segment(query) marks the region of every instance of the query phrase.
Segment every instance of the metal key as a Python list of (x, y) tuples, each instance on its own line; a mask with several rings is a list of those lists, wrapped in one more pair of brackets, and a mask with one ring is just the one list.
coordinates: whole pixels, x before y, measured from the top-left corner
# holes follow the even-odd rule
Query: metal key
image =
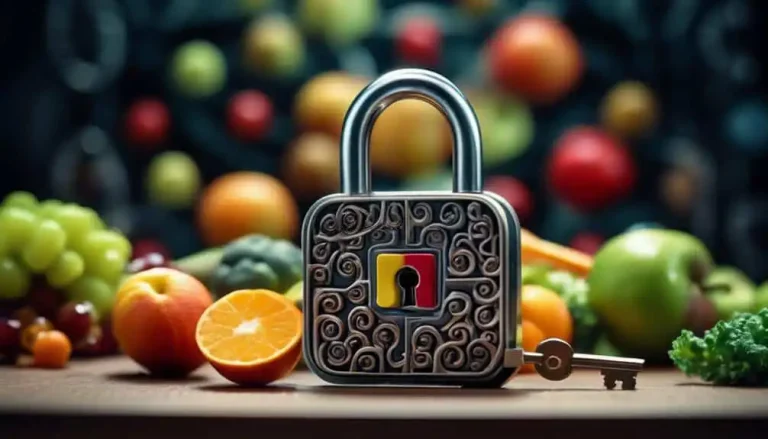
[(636, 386), (636, 376), (642, 370), (645, 360), (640, 359), (586, 354), (575, 354), (570, 344), (560, 339), (551, 338), (543, 341), (537, 346), (536, 352), (526, 352), (516, 349), (511, 352), (509, 359), (511, 363), (517, 363), (534, 364), (537, 372), (546, 379), (554, 381), (564, 380), (571, 375), (573, 368), (588, 368), (599, 369), (604, 379), (604, 386), (610, 390), (615, 388), (617, 380), (622, 382), (622, 390), (634, 390)]

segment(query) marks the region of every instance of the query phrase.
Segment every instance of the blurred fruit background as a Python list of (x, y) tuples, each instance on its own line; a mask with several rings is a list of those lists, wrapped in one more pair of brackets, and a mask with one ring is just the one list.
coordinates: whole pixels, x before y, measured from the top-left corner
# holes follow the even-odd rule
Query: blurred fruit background
[[(512, 202), (526, 227), (547, 239), (588, 249), (630, 227), (654, 225), (687, 230), (700, 237), (721, 260), (737, 265), (757, 280), (768, 276), (766, 232), (764, 168), (768, 151), (768, 104), (765, 99), (760, 29), (764, 4), (740, 0), (684, 1), (451, 0), (435, 1), (363, 0), (259, 0), (185, 1), (111, 0), (96, 4), (71, 0), (58, 2), (34, 1), (11, 5), (4, 13), (1, 47), (5, 60), (1, 98), (2, 193), (25, 189), (43, 198), (71, 200), (92, 207), (131, 238), (158, 241), (175, 258), (253, 231), (295, 240), (302, 214), (315, 199), (338, 188), (338, 136), (347, 106), (367, 81), (390, 68), (416, 66), (434, 69), (454, 80), (472, 100), (483, 126), (487, 185)], [(451, 135), (439, 112), (416, 100), (392, 105), (375, 127), (372, 156), (377, 188), (446, 188), (449, 182)], [(258, 173), (235, 177), (235, 171)]]
[[(128, 272), (175, 264), (213, 281), (213, 292), (258, 279), (257, 286), (286, 288), (300, 279), (296, 247), (302, 216), (315, 200), (338, 189), (338, 139), (347, 106), (368, 81), (390, 69), (407, 66), (431, 68), (453, 79), (473, 103), (482, 127), (486, 187), (510, 201), (525, 228), (542, 238), (592, 255), (611, 238), (628, 230), (663, 228), (686, 231), (701, 240), (719, 265), (735, 266), (755, 283), (768, 279), (768, 173), (768, 105), (764, 77), (766, 8), (765, 2), (741, 0), (430, 0), (102, 0), (32, 0), (7, 4), (0, 19), (0, 51), (3, 55), (0, 131), (0, 194), (5, 200), (0, 231), (11, 236), (0, 270), (8, 299), (58, 284), (69, 292), (62, 325), (83, 339), (111, 306), (108, 288), (115, 289), (117, 267), (130, 261)], [(423, 102), (406, 99), (387, 108), (374, 129), (371, 158), (377, 189), (450, 189), (451, 132), (439, 112)], [(232, 248), (219, 248), (239, 238), (246, 239)], [(49, 281), (37, 288), (40, 275)]]

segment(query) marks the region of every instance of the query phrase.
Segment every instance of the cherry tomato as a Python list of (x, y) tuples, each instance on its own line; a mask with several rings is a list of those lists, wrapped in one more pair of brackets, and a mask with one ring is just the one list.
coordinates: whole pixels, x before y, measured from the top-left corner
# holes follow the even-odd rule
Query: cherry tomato
[(442, 33), (440, 28), (432, 19), (426, 18), (414, 18), (405, 22), (403, 26), (400, 30), (396, 39), (396, 48), (398, 56), (404, 61), (420, 65), (433, 66), (439, 62), (441, 54), (442, 38)]
[(524, 183), (513, 177), (509, 176), (494, 176), (487, 179), (485, 190), (496, 193), (506, 200), (514, 209), (520, 221), (525, 222), (530, 218), (533, 212), (533, 197), (531, 193)]
[(41, 368), (59, 369), (65, 367), (69, 361), (72, 353), (72, 347), (71, 343), (65, 334), (57, 330), (50, 330), (39, 333), (33, 348), (34, 366)]
[(547, 179), (552, 189), (558, 197), (576, 209), (584, 211), (601, 209), (617, 201), (631, 192), (636, 180), (636, 168), (630, 152), (614, 138), (597, 129), (589, 127), (576, 127), (565, 133), (558, 141), (549, 160), (547, 171)]
[(273, 107), (268, 97), (264, 94), (258, 91), (252, 90), (246, 90), (238, 93), (232, 97), (229, 103), (227, 114), (228, 127), (233, 135), (241, 140), (248, 141), (255, 141), (260, 139), (268, 132), (272, 125), (273, 119)]
[(588, 232), (580, 232), (571, 239), (569, 246), (574, 249), (590, 255), (594, 255), (600, 249), (605, 239), (599, 234)]
[(170, 127), (171, 120), (169, 111), (164, 103), (158, 99), (146, 98), (134, 102), (129, 108), (125, 117), (125, 127), (126, 135), (131, 143), (147, 147), (159, 145), (166, 141)]

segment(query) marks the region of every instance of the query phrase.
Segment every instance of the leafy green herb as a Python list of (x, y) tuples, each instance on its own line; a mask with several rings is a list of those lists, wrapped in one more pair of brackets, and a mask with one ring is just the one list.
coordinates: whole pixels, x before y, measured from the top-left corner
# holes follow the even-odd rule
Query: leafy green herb
[(768, 385), (768, 307), (755, 314), (745, 313), (736, 314), (730, 321), (721, 321), (699, 338), (688, 330), (684, 330), (678, 338), (674, 340), (669, 355), (676, 366), (689, 376), (697, 376), (707, 382), (721, 385), (764, 386)]

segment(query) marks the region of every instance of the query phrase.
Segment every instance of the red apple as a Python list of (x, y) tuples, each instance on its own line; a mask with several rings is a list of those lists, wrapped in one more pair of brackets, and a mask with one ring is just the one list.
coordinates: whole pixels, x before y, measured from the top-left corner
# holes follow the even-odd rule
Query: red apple
[(227, 113), (227, 121), (229, 129), (234, 136), (245, 141), (255, 141), (260, 139), (270, 130), (273, 120), (273, 107), (268, 97), (264, 94), (258, 91), (252, 90), (247, 90), (238, 93), (232, 97), (229, 103)]
[(435, 21), (427, 17), (411, 18), (405, 22), (399, 31), (396, 38), (396, 49), (398, 57), (406, 62), (426, 66), (434, 66), (439, 62), (441, 54), (442, 40), (442, 31)]
[(599, 234), (588, 232), (582, 232), (575, 235), (570, 242), (569, 246), (574, 249), (590, 255), (595, 255), (604, 242), (604, 238)]
[(547, 170), (547, 178), (553, 192), (570, 206), (582, 211), (601, 209), (617, 201), (631, 192), (636, 180), (636, 168), (630, 152), (615, 138), (597, 129), (589, 127), (577, 127), (568, 131), (558, 140), (550, 157)]
[(133, 275), (123, 283), (117, 293), (111, 317), (113, 334), (120, 348), (125, 354), (152, 374), (183, 376), (193, 371), (205, 363), (205, 359), (198, 347), (195, 336), (196, 326), (199, 318), (212, 303), (212, 297), (209, 291), (200, 281), (189, 275), (170, 268), (154, 268)]
[(521, 223), (525, 223), (531, 217), (533, 210), (533, 197), (527, 186), (515, 178), (510, 176), (492, 176), (486, 181), (485, 190), (496, 193), (506, 200), (514, 208)]
[(158, 99), (146, 98), (137, 101), (130, 106), (125, 117), (125, 129), (126, 135), (131, 143), (143, 146), (156, 146), (164, 142), (167, 138), (170, 126), (170, 114), (165, 104)]
[(583, 74), (583, 61), (580, 47), (573, 33), (563, 24), (553, 17), (530, 13), (513, 18), (495, 32), (489, 44), (489, 72), (494, 82), (504, 90), (522, 97), (535, 104), (550, 104), (562, 98), (574, 88)]

